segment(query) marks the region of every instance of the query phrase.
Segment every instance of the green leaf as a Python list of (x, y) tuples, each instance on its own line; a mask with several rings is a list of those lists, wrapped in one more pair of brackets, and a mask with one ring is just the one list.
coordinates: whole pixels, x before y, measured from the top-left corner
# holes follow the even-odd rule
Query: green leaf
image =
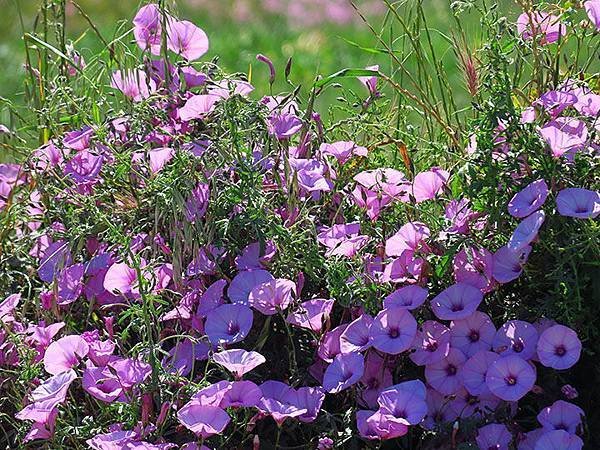
[(355, 78), (361, 76), (378, 76), (379, 72), (375, 70), (363, 69), (356, 69), (346, 68), (319, 80), (316, 81), (314, 85), (315, 88), (321, 88), (326, 86), (334, 82), (338, 79), (343, 78)]

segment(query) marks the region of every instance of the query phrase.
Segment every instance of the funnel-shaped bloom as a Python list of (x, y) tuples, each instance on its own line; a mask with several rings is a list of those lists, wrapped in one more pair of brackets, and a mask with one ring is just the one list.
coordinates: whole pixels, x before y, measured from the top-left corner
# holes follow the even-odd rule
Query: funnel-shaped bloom
[(425, 301), (428, 294), (428, 290), (416, 285), (408, 285), (410, 286), (405, 286), (393, 292), (384, 298), (384, 308), (388, 308), (394, 306), (409, 310), (415, 309), (421, 306)]
[(517, 30), (523, 39), (538, 39), (541, 45), (549, 44), (557, 41), (560, 37), (566, 33), (566, 26), (560, 22), (559, 17), (542, 11), (537, 11), (533, 12), (525, 12), (521, 14), (517, 20)]
[(536, 239), (539, 231), (545, 219), (545, 215), (544, 211), (536, 211), (522, 221), (521, 221), (512, 234), (507, 246), (512, 251), (517, 252), (529, 245), (532, 241)]
[(240, 272), (234, 277), (229, 286), (227, 292), (228, 296), (232, 303), (248, 305), (250, 292), (258, 285), (274, 280), (274, 277), (267, 271), (259, 269), (254, 270), (249, 270)]
[(539, 131), (542, 138), (546, 143), (550, 149), (553, 156), (558, 158), (564, 155), (570, 155), (584, 148), (585, 148), (588, 137), (588, 132), (587, 127), (583, 121), (574, 118), (560, 117), (544, 125)]
[(327, 368), (324, 375), (323, 384), (323, 388), (330, 393), (337, 393), (351, 386), (359, 381), (363, 375), (364, 371), (364, 357), (359, 353), (350, 353), (346, 354), (338, 354)]
[(288, 418), (298, 417), (308, 413), (308, 408), (304, 405), (300, 405), (297, 391), (291, 387), (281, 382), (273, 380), (268, 380), (259, 386), (263, 395), (257, 406), (259, 410), (272, 416), (279, 426)]
[(178, 411), (177, 416), (179, 422), (194, 433), (205, 439), (216, 434), (223, 432), (230, 420), (229, 415), (221, 408), (214, 406), (205, 406), (192, 402), (184, 406)]
[(251, 309), (244, 305), (228, 304), (224, 304), (208, 313), (205, 324), (205, 331), (211, 343), (216, 344), (230, 344), (238, 342), (244, 339), (248, 334), (252, 326), (253, 320), (253, 314)]
[(493, 323), (487, 314), (476, 310), (472, 315), (464, 319), (452, 321), (450, 325), (451, 335), (451, 346), (460, 350), (468, 357), (472, 356), (480, 350), (491, 350), (493, 339), (496, 333), (496, 329)]
[(537, 343), (537, 354), (540, 361), (544, 366), (560, 370), (566, 369), (572, 367), (579, 359), (581, 353), (582, 345), (574, 330), (562, 325), (554, 325), (542, 332)]
[(465, 362), (462, 371), (463, 384), (466, 390), (472, 395), (478, 395), (490, 392), (486, 382), (486, 376), (489, 366), (500, 357), (497, 353), (484, 350), (480, 350)]
[(71, 370), (67, 370), (50, 377), (30, 393), (31, 400), (33, 401), (17, 414), (16, 418), (20, 420), (32, 420), (36, 422), (43, 423), (48, 421), (54, 409), (65, 400), (69, 386), (77, 377), (75, 371)]
[(447, 356), (440, 361), (429, 365), (425, 367), (425, 377), (429, 385), (441, 393), (447, 395), (456, 393), (462, 386), (461, 370), (466, 360), (464, 354), (459, 350), (451, 348)]
[(204, 31), (189, 21), (175, 21), (171, 20), (168, 24), (167, 29), (167, 47), (173, 52), (178, 54), (188, 60), (194, 60), (199, 58), (207, 52), (209, 47), (208, 37)]
[(454, 320), (467, 318), (473, 314), (477, 309), (483, 298), (482, 292), (475, 287), (465, 283), (456, 283), (443, 291), (434, 298), (431, 302), (431, 306), (434, 313), (440, 320)]
[(427, 413), (426, 394), (426, 389), (424, 384), (419, 380), (411, 380), (390, 387), (381, 392), (378, 399), (380, 410), (384, 415), (389, 416), (389, 420), (396, 421), (405, 425), (415, 425), (420, 423)]
[(527, 322), (518, 320), (511, 320), (502, 325), (498, 330), (493, 341), (493, 347), (494, 351), (504, 356), (515, 354), (526, 360), (530, 359), (535, 355), (538, 338), (538, 333), (536, 328), (531, 324)]
[(383, 440), (394, 439), (405, 435), (408, 431), (408, 426), (395, 420), (391, 420), (390, 416), (385, 414), (380, 411), (360, 410), (356, 413), (357, 426), (360, 436), (370, 440)]
[(387, 256), (400, 256), (407, 250), (416, 251), (423, 248), (427, 250), (427, 246), (425, 242), (430, 236), (430, 230), (425, 224), (418, 222), (409, 222), (401, 227), (398, 232), (397, 232), (386, 241), (385, 248), (385, 252)]
[(416, 202), (419, 203), (427, 200), (434, 199), (447, 183), (450, 175), (447, 171), (438, 168), (434, 168), (431, 170), (423, 172), (416, 175), (413, 182), (412, 192)]
[(329, 316), (333, 307), (334, 300), (328, 299), (314, 299), (301, 303), (297, 309), (286, 318), (287, 322), (298, 327), (309, 329), (315, 332), (319, 332), (322, 329), (323, 323)]
[(579, 436), (571, 434), (563, 430), (556, 430), (552, 431), (549, 431), (541, 435), (538, 439), (533, 450), (581, 450), (583, 447), (583, 442)]
[(390, 354), (398, 354), (409, 349), (415, 337), (417, 329), (417, 325), (416, 321), (410, 312), (402, 308), (394, 306), (383, 310), (375, 317), (370, 329), (370, 336), (373, 346), (379, 351)]
[(156, 4), (149, 4), (140, 8), (133, 20), (134, 28), (133, 30), (136, 42), (142, 50), (150, 50), (151, 53), (159, 56), (161, 47), (161, 21), (160, 12)]
[(584, 411), (579, 407), (571, 403), (562, 400), (558, 400), (548, 407), (542, 409), (537, 417), (538, 421), (544, 429), (551, 431), (552, 430), (564, 430), (571, 434), (576, 434), (579, 430), (582, 424), (582, 419), (585, 415)]
[(526, 395), (533, 387), (536, 380), (536, 372), (534, 366), (522, 358), (513, 354), (498, 359), (489, 366), (486, 376), (486, 383), (491, 392), (498, 397), (507, 401), (517, 401)]
[(512, 439), (512, 435), (508, 430), (505, 425), (492, 423), (479, 428), (476, 441), (480, 449), (508, 450)]
[(142, 101), (147, 98), (156, 91), (156, 82), (147, 76), (146, 72), (138, 69), (128, 71), (115, 71), (111, 78), (111, 87), (120, 91), (126, 96), (136, 102)]
[(436, 321), (431, 320), (423, 323), (419, 329), (413, 344), (414, 352), (410, 354), (410, 358), (416, 365), (429, 365), (440, 361), (446, 357), (450, 349), (450, 331), (447, 327)]
[(250, 381), (236, 381), (231, 383), (229, 389), (227, 389), (219, 405), (220, 407), (224, 408), (231, 407), (235, 408), (242, 407), (252, 407), (256, 406), (262, 397), (262, 392), (256, 384)]
[(513, 197), (508, 204), (508, 211), (513, 217), (522, 218), (526, 217), (541, 207), (544, 203), (548, 195), (548, 186), (544, 179), (540, 179), (531, 183), (522, 190), (513, 196)]
[(70, 335), (61, 338), (48, 346), (44, 356), (44, 367), (47, 372), (54, 375), (64, 372), (79, 364), (80, 359), (84, 358), (89, 353), (89, 346), (85, 340), (79, 335)]
[(370, 327), (373, 321), (373, 318), (367, 314), (363, 314), (348, 325), (344, 331), (340, 336), (340, 349), (342, 353), (362, 352), (363, 351), (370, 347)]
[(217, 363), (223, 366), (235, 375), (236, 378), (241, 378), (246, 373), (250, 371), (259, 365), (264, 363), (267, 360), (260, 353), (252, 351), (249, 352), (242, 349), (232, 349), (213, 354), (213, 360)]
[(268, 315), (273, 315), (280, 311), (286, 310), (293, 300), (296, 293), (296, 286), (294, 282), (286, 279), (273, 279), (260, 284), (254, 287), (249, 293), (248, 300), (249, 305), (263, 314)]
[(556, 199), (557, 209), (560, 215), (582, 219), (595, 218), (600, 215), (600, 193), (594, 191), (578, 188), (567, 188), (559, 192)]
[(493, 276), (495, 280), (501, 283), (507, 283), (514, 280), (520, 276), (523, 270), (525, 264), (531, 251), (531, 246), (527, 245), (517, 251), (513, 251), (507, 246), (500, 247), (493, 256)]

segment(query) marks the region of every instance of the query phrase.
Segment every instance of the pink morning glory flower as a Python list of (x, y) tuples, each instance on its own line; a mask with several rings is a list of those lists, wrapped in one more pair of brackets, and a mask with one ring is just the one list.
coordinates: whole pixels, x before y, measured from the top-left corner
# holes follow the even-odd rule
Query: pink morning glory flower
[(89, 346), (85, 340), (79, 335), (70, 335), (61, 338), (50, 344), (46, 350), (44, 357), (44, 367), (47, 372), (54, 375), (64, 372), (78, 365), (81, 360), (89, 353)]
[(486, 383), (491, 392), (498, 397), (507, 401), (517, 401), (526, 395), (534, 386), (536, 379), (536, 371), (533, 365), (519, 356), (513, 354), (498, 359), (489, 366), (486, 376)]
[(237, 379), (241, 378), (245, 374), (266, 361), (264, 356), (257, 352), (251, 351), (249, 352), (242, 349), (233, 349), (220, 352), (213, 355), (213, 361), (221, 365), (234, 374)]
[(398, 354), (409, 349), (416, 335), (417, 329), (417, 325), (416, 321), (410, 312), (400, 307), (393, 306), (380, 311), (374, 319), (370, 329), (370, 336), (373, 347), (382, 352), (390, 354)]
[(111, 87), (120, 91), (127, 97), (136, 102), (141, 101), (149, 97), (155, 92), (157, 87), (155, 81), (149, 78), (144, 71), (137, 69), (126, 71), (115, 71), (111, 78)]
[(189, 98), (183, 106), (178, 109), (179, 118), (183, 121), (190, 121), (196, 119), (203, 119), (214, 110), (217, 102), (221, 100), (219, 96), (208, 94), (197, 94)]
[(467, 318), (474, 313), (483, 299), (483, 295), (481, 291), (475, 287), (465, 283), (456, 283), (443, 291), (434, 298), (431, 302), (431, 307), (436, 317), (442, 320), (454, 320)]
[(363, 375), (364, 371), (364, 358), (361, 353), (336, 354), (336, 356), (331, 364), (327, 368), (324, 374), (323, 383), (323, 388), (330, 393), (337, 393), (357, 383)]
[(421, 306), (425, 301), (428, 295), (428, 290), (417, 285), (409, 285), (398, 289), (384, 298), (383, 304), (384, 308), (388, 308), (394, 306), (403, 308), (409, 310), (413, 310)]
[(248, 305), (265, 315), (273, 315), (278, 313), (278, 311), (284, 311), (292, 302), (296, 293), (296, 286), (294, 282), (286, 279), (273, 279), (260, 284), (254, 287), (250, 292), (248, 298)]
[(334, 156), (340, 165), (345, 164), (352, 156), (361, 156), (366, 157), (369, 151), (364, 147), (358, 145), (351, 141), (338, 141), (331, 143), (322, 143), (318, 151), (323, 155), (330, 155)]
[(222, 433), (230, 421), (230, 418), (226, 411), (216, 406), (204, 406), (196, 403), (192, 403), (184, 406), (178, 411), (177, 416), (179, 422), (191, 431), (205, 439), (211, 436)]
[(517, 21), (517, 32), (525, 39), (540, 38), (540, 43), (544, 45), (556, 42), (560, 37), (566, 33), (566, 26), (560, 22), (559, 17), (540, 11), (537, 11), (529, 13), (525, 12), (520, 15)]
[(404, 251), (407, 250), (415, 251), (422, 248), (427, 249), (427, 244), (424, 242), (430, 237), (430, 230), (425, 224), (418, 222), (409, 222), (401, 227), (395, 234), (386, 241), (385, 250), (387, 256), (401, 256)]
[(513, 196), (513, 197), (508, 204), (508, 211), (513, 217), (522, 218), (526, 217), (541, 207), (544, 203), (548, 195), (548, 186), (544, 179), (540, 179), (531, 183), (522, 190)]
[(588, 137), (588, 132), (587, 127), (583, 121), (575, 118), (560, 117), (542, 126), (539, 132), (542, 138), (550, 148), (553, 156), (558, 158), (566, 154), (571, 154), (585, 148)]
[(327, 299), (314, 299), (301, 303), (294, 312), (289, 314), (286, 320), (290, 324), (317, 332), (321, 331), (325, 320), (329, 317), (335, 300)]
[(209, 45), (208, 37), (204, 31), (189, 21), (179, 21), (169, 20), (167, 28), (167, 48), (183, 57), (189, 61), (198, 59), (208, 51)]
[(378, 403), (380, 407), (380, 411), (388, 420), (397, 422), (406, 425), (415, 425), (420, 423), (427, 413), (426, 394), (426, 389), (424, 384), (419, 380), (409, 380), (387, 388), (381, 392), (378, 399)]
[(159, 56), (161, 47), (161, 21), (160, 12), (156, 4), (149, 4), (140, 8), (133, 20), (134, 28), (133, 30), (135, 39), (138, 46), (143, 50), (150, 50), (151, 53)]
[(572, 367), (579, 359), (581, 353), (582, 345), (574, 330), (562, 325), (554, 325), (542, 332), (537, 343), (537, 354), (542, 365), (559, 370), (563, 370)]
[(425, 377), (429, 385), (441, 393), (447, 395), (456, 393), (462, 386), (462, 381), (461, 370), (466, 360), (465, 355), (458, 349), (451, 348), (446, 357), (439, 361), (426, 366), (425, 369)]
[(362, 314), (362, 315), (349, 324), (341, 334), (340, 337), (340, 349), (341, 353), (362, 352), (371, 346), (370, 338), (370, 327), (373, 321), (373, 318), (367, 314)]
[(450, 174), (445, 170), (438, 168), (432, 168), (431, 170), (419, 173), (415, 176), (412, 188), (412, 194), (416, 202), (418, 203), (435, 198), (442, 190), (448, 181)]
[(588, 0), (584, 2), (584, 7), (590, 20), (595, 27), (600, 29), (600, 0)]
[(415, 339), (412, 345), (414, 351), (410, 354), (410, 358), (416, 365), (427, 365), (441, 361), (447, 356), (450, 349), (450, 331), (446, 326), (436, 321), (430, 320), (424, 322), (419, 328)]

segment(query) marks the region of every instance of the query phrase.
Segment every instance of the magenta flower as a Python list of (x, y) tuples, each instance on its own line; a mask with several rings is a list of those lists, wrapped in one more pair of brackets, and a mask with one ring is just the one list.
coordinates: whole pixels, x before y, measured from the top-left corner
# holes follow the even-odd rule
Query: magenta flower
[(190, 196), (185, 203), (185, 208), (184, 213), (186, 218), (189, 222), (194, 223), (202, 218), (207, 211), (210, 197), (210, 188), (208, 184), (202, 183), (198, 183), (192, 191)]
[(560, 191), (556, 197), (557, 210), (561, 215), (580, 219), (595, 218), (600, 215), (600, 193), (595, 191), (588, 190), (580, 188), (568, 188)]
[(560, 17), (539, 11), (529, 13), (525, 12), (520, 15), (517, 21), (517, 30), (523, 39), (540, 39), (540, 44), (544, 45), (556, 42), (560, 37), (566, 33), (566, 26), (560, 22)]
[(462, 386), (461, 370), (466, 360), (465, 356), (459, 349), (450, 348), (447, 356), (441, 361), (425, 366), (425, 377), (429, 385), (441, 393), (447, 395), (456, 393)]
[(293, 325), (311, 330), (314, 332), (320, 332), (324, 323), (330, 315), (335, 300), (327, 299), (314, 299), (301, 303), (295, 311), (287, 316), (287, 322)]
[(91, 139), (95, 134), (95, 128), (88, 126), (84, 126), (83, 128), (66, 133), (62, 141), (64, 146), (70, 149), (76, 150), (80, 152), (89, 148)]
[(570, 434), (563, 430), (553, 430), (542, 434), (538, 439), (533, 450), (581, 450), (583, 447), (583, 441), (576, 435)]
[(139, 359), (129, 358), (122, 358), (110, 362), (108, 366), (117, 377), (121, 385), (125, 390), (129, 390), (138, 384), (142, 383), (152, 373), (152, 368), (150, 364), (146, 363)]
[(57, 280), (58, 287), (57, 300), (57, 304), (62, 306), (74, 302), (81, 294), (83, 290), (83, 278), (85, 270), (85, 266), (83, 264), (79, 263), (64, 269), (60, 274)]
[(303, 125), (303, 121), (294, 114), (283, 114), (275, 113), (270, 116), (268, 120), (268, 129), (270, 134), (275, 136), (281, 140), (288, 139), (300, 131)]
[(340, 354), (336, 355), (333, 361), (327, 368), (324, 374), (323, 387), (328, 393), (337, 393), (355, 384), (360, 380), (364, 373), (364, 357), (359, 353)]
[(376, 315), (370, 329), (370, 336), (373, 347), (382, 352), (390, 354), (398, 354), (409, 349), (416, 335), (417, 327), (416, 321), (410, 312), (400, 307), (393, 306), (384, 309)]
[(229, 389), (227, 389), (218, 407), (224, 408), (233, 407), (231, 408), (248, 407), (252, 407), (256, 406), (262, 397), (262, 392), (256, 384), (250, 381), (237, 381), (230, 383)]
[(356, 413), (357, 427), (361, 437), (371, 440), (385, 440), (397, 438), (405, 435), (408, 431), (408, 426), (404, 424), (400, 423), (396, 420), (390, 420), (390, 417), (380, 411), (358, 410)]
[(301, 416), (308, 413), (308, 408), (304, 405), (300, 405), (298, 396), (298, 392), (289, 386), (281, 382), (273, 380), (268, 380), (259, 386), (263, 395), (256, 408), (271, 416), (280, 427), (286, 419)]
[(381, 392), (378, 399), (378, 403), (380, 407), (380, 411), (388, 420), (397, 422), (406, 425), (415, 425), (420, 423), (426, 415), (428, 410), (426, 402), (426, 389), (424, 384), (419, 380), (409, 380), (387, 388)]
[[(377, 95), (378, 91), (377, 90), (377, 81), (378, 77), (375, 75), (371, 76), (361, 76), (357, 77), (360, 82), (366, 87), (371, 95)], [(379, 65), (375, 65), (371, 66), (364, 67), (368, 70), (379, 71)]]
[(216, 344), (230, 344), (238, 342), (244, 339), (248, 334), (252, 326), (253, 320), (253, 314), (251, 309), (246, 306), (237, 304), (223, 304), (207, 314), (205, 325), (205, 331), (211, 343)]
[(581, 353), (582, 345), (574, 330), (562, 325), (554, 325), (542, 332), (537, 343), (537, 354), (542, 365), (559, 370), (567, 369), (573, 366), (579, 359)]
[(49, 378), (32, 391), (30, 395), (31, 403), (16, 414), (16, 418), (20, 420), (32, 420), (37, 423), (47, 423), (56, 407), (65, 401), (68, 389), (71, 384), (77, 377), (75, 371), (67, 369)]
[(266, 361), (264, 356), (257, 352), (251, 351), (249, 352), (242, 349), (234, 349), (230, 350), (227, 350), (214, 354), (213, 357), (214, 362), (218, 363), (234, 374), (237, 380), (245, 374)]
[(230, 421), (229, 415), (221, 408), (214, 406), (204, 406), (193, 402), (185, 405), (178, 411), (177, 416), (179, 422), (191, 431), (205, 439), (211, 436), (222, 433)]
[(416, 365), (429, 365), (440, 361), (446, 357), (450, 350), (450, 330), (445, 326), (436, 321), (430, 320), (424, 322), (419, 329), (412, 345), (414, 352), (410, 354), (410, 358)]
[(226, 293), (231, 301), (236, 304), (249, 305), (249, 295), (254, 288), (260, 285), (274, 280), (274, 277), (267, 271), (259, 269), (255, 270), (240, 271), (232, 280)]
[(493, 256), (493, 276), (495, 280), (501, 283), (507, 283), (514, 280), (520, 276), (523, 270), (525, 264), (531, 251), (532, 247), (528, 245), (517, 251), (511, 250), (508, 246), (504, 246), (498, 249)]
[(517, 401), (526, 395), (534, 386), (536, 379), (536, 371), (533, 365), (520, 357), (513, 354), (498, 359), (489, 366), (486, 376), (486, 383), (491, 392), (498, 397), (507, 401)]
[(537, 238), (538, 233), (545, 220), (545, 214), (543, 210), (535, 212), (520, 222), (514, 231), (507, 245), (508, 248), (514, 252), (518, 252), (524, 248)]
[(180, 119), (187, 122), (196, 119), (203, 119), (214, 110), (216, 103), (221, 100), (221, 97), (210, 94), (199, 94), (191, 96), (182, 107), (178, 109), (178, 114)]
[(498, 330), (493, 341), (493, 348), (495, 352), (504, 356), (515, 354), (526, 360), (530, 359), (535, 355), (538, 338), (538, 333), (536, 328), (531, 324), (527, 322), (518, 320), (512, 320), (503, 324)]
[(462, 371), (463, 384), (466, 390), (472, 395), (478, 395), (490, 392), (486, 382), (486, 376), (489, 366), (500, 357), (497, 353), (485, 350), (480, 350), (468, 359), (463, 366)]
[(373, 318), (367, 314), (362, 314), (362, 315), (349, 324), (341, 334), (340, 337), (340, 349), (341, 353), (363, 352), (371, 346), (370, 338), (370, 328), (373, 321)]
[(320, 145), (319, 152), (323, 155), (331, 155), (335, 157), (340, 165), (345, 164), (352, 156), (361, 156), (366, 157), (368, 153), (367, 148), (358, 145), (351, 141), (337, 141), (339, 142), (327, 143), (323, 143)]
[(393, 292), (384, 298), (383, 305), (385, 309), (393, 306), (409, 310), (413, 310), (421, 306), (425, 301), (428, 294), (428, 290), (416, 285), (410, 285), (401, 288)]
[(118, 378), (113, 374), (109, 368), (105, 367), (91, 367), (84, 370), (82, 378), (82, 385), (84, 390), (98, 400), (109, 403), (116, 400), (121, 401), (125, 401), (123, 390)]
[(435, 315), (442, 320), (454, 320), (467, 318), (474, 313), (483, 299), (483, 295), (481, 291), (475, 287), (465, 283), (456, 283), (443, 291), (434, 298), (431, 302), (431, 307)]
[(79, 335), (68, 335), (50, 344), (46, 350), (44, 357), (44, 367), (47, 372), (54, 375), (64, 372), (79, 364), (80, 360), (87, 356), (89, 350), (89, 346), (85, 340)]
[(170, 373), (176, 373), (182, 376), (187, 376), (192, 371), (195, 361), (208, 359), (209, 350), (211, 349), (209, 345), (200, 341), (194, 343), (191, 339), (185, 338), (178, 341), (175, 346), (171, 349), (162, 361), (163, 367)]
[(110, 266), (105, 275), (103, 283), (104, 289), (112, 294), (117, 295), (121, 294), (129, 298), (138, 298), (140, 294), (139, 289), (139, 284), (136, 269), (130, 267), (124, 263), (115, 263)]
[(580, 429), (582, 425), (582, 419), (585, 415), (584, 411), (579, 407), (571, 403), (562, 400), (558, 400), (548, 407), (542, 409), (537, 417), (538, 421), (546, 431), (557, 430), (564, 430), (571, 434), (576, 434)]
[(209, 45), (208, 37), (204, 31), (189, 21), (179, 21), (169, 20), (167, 28), (167, 45), (168, 49), (178, 54), (189, 61), (198, 59), (208, 51)]
[(468, 247), (460, 250), (455, 256), (453, 262), (454, 276), (456, 281), (466, 283), (478, 288), (483, 292), (489, 292), (494, 287), (493, 278), (493, 255), (487, 249), (483, 248)]
[(167, 163), (172, 159), (175, 153), (173, 149), (166, 147), (153, 149), (149, 151), (149, 163), (151, 171), (154, 174), (162, 170)]
[(554, 157), (560, 157), (566, 154), (571, 154), (580, 150), (586, 146), (588, 135), (588, 131), (584, 122), (576, 118), (560, 117), (544, 125), (539, 131), (542, 138), (549, 147)]
[(430, 230), (425, 224), (418, 222), (409, 222), (401, 227), (400, 230), (387, 240), (385, 246), (385, 251), (387, 256), (400, 256), (407, 250), (416, 251), (420, 249), (428, 249), (425, 241), (430, 235)]
[(12, 323), (15, 319), (13, 313), (19, 303), (21, 299), (21, 294), (12, 294), (5, 298), (0, 304), (0, 322), (7, 324)]
[(584, 7), (590, 20), (594, 26), (598, 29), (600, 29), (600, 0), (588, 0), (584, 2)]
[(149, 4), (140, 8), (133, 20), (134, 27), (133, 31), (137, 45), (143, 50), (150, 50), (151, 53), (159, 56), (161, 48), (161, 21), (160, 12), (156, 4)]
[(540, 208), (544, 203), (548, 195), (548, 187), (545, 180), (541, 179), (531, 183), (519, 192), (515, 194), (508, 204), (508, 211), (513, 217), (522, 218), (526, 217)]
[(277, 252), (277, 248), (273, 240), (269, 240), (264, 243), (261, 250), (261, 242), (253, 242), (246, 246), (240, 255), (235, 258), (235, 262), (237, 270), (248, 270), (261, 269), (270, 262)]
[(386, 168), (380, 168), (374, 170), (364, 171), (354, 176), (357, 186), (352, 192), (354, 202), (361, 208), (365, 208), (369, 218), (374, 221), (379, 215), (382, 209), (396, 200), (403, 201), (408, 201), (408, 194), (411, 184), (406, 178), (403, 173), (394, 169)]
[(328, 257), (337, 255), (351, 257), (355, 256), (362, 247), (364, 247), (370, 238), (365, 235), (359, 235), (360, 231), (360, 224), (357, 222), (346, 224), (336, 224), (329, 228), (325, 227), (321, 230), (317, 237), (318, 242), (328, 248), (326, 255)]
[(296, 286), (294, 282), (286, 279), (273, 279), (260, 284), (254, 287), (249, 294), (248, 299), (248, 305), (265, 315), (272, 315), (276, 314), (280, 311), (284, 311), (292, 302), (296, 293)]
[(417, 174), (414, 179), (412, 189), (412, 193), (417, 203), (436, 198), (435, 197), (439, 194), (446, 184), (450, 176), (448, 172), (439, 168), (433, 168), (430, 170)]
[(442, 424), (455, 420), (458, 416), (454, 409), (450, 407), (448, 398), (429, 386), (426, 393), (427, 413), (421, 425), (422, 427), (428, 430), (432, 430)]
[(134, 69), (129, 71), (115, 71), (111, 78), (111, 87), (120, 91), (127, 97), (136, 102), (141, 101), (149, 97), (156, 91), (156, 84), (154, 80), (150, 79), (144, 71), (138, 69)]
[(505, 425), (501, 424), (492, 423), (479, 428), (476, 441), (480, 449), (509, 450), (512, 439), (512, 435), (508, 430)]

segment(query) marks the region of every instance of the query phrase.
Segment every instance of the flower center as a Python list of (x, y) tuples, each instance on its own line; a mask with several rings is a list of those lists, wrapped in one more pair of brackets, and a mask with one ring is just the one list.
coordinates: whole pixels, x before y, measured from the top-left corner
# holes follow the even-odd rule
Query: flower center
[(430, 352), (435, 352), (438, 348), (438, 342), (434, 341), (430, 342), (429, 342), (425, 345), (425, 349)]
[(565, 355), (566, 354), (566, 350), (564, 346), (562, 345), (559, 346), (555, 348), (555, 353), (557, 356), (561, 356), (561, 357)]
[(399, 336), (399, 332), (398, 328), (390, 328), (388, 334), (390, 338), (394, 339), (398, 337)]
[(506, 381), (507, 385), (512, 386), (516, 385), (517, 381), (516, 377), (515, 377), (511, 375), (505, 378), (505, 383)]
[(519, 353), (523, 351), (524, 347), (522, 343), (523, 342), (518, 341), (513, 343), (512, 348), (514, 352)]
[(232, 335), (233, 335), (237, 334), (240, 330), (240, 328), (238, 324), (234, 322), (230, 322), (227, 327), (227, 334)]
[(464, 308), (465, 307), (461, 304), (452, 304), (451, 307), (451, 311), (454, 312), (462, 311)]
[(448, 376), (452, 376), (456, 375), (457, 371), (457, 367), (451, 364), (446, 367), (446, 372)]
[(479, 340), (480, 336), (478, 331), (474, 330), (472, 330), (468, 337), (471, 342), (476, 342)]

